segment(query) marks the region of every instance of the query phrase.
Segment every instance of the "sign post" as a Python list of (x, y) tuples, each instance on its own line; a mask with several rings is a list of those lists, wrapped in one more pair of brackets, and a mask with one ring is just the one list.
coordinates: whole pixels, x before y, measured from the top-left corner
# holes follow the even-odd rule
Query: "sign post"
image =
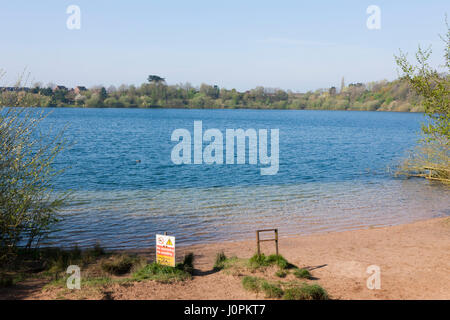
[(156, 262), (162, 265), (170, 266), (175, 268), (175, 237), (166, 235), (160, 235), (156, 234)]

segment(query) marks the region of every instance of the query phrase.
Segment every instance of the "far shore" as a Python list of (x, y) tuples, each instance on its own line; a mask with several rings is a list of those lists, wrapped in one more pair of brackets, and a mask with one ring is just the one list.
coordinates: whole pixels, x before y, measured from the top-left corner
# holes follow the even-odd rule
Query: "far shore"
[[(280, 254), (296, 266), (310, 270), (314, 278), (309, 282), (319, 284), (327, 290), (332, 299), (450, 299), (450, 217), (430, 219), (402, 225), (338, 232), (281, 238), (279, 244)], [(242, 288), (241, 281), (242, 275), (213, 270), (214, 261), (217, 253), (222, 251), (229, 257), (249, 258), (256, 252), (256, 241), (244, 241), (204, 244), (178, 248), (177, 253), (178, 258), (191, 251), (195, 254), (195, 271), (192, 279), (177, 283), (167, 284), (148, 281), (124, 284), (112, 283), (103, 288), (110, 299), (223, 299), (227, 300), (242, 299), (264, 299), (262, 295), (246, 291)], [(83, 296), (83, 292), (67, 293), (67, 289), (42, 289), (46, 283), (36, 280), (28, 280), (13, 289), (0, 291), (0, 299), (60, 299), (61, 290), (66, 290), (65, 299), (101, 299), (105, 297), (100, 294), (90, 292), (87, 296)], [(379, 266), (381, 273), (381, 289), (368, 289), (366, 284), (369, 276), (367, 269), (371, 265)], [(275, 251), (273, 242), (264, 242), (261, 252), (272, 255)], [(136, 251), (141, 255), (153, 261), (153, 249)], [(272, 271), (268, 276), (274, 276)]]

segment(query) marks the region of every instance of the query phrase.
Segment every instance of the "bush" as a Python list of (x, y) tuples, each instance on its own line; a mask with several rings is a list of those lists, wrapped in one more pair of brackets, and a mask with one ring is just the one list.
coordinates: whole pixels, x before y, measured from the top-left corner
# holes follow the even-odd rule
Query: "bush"
[[(55, 177), (61, 173), (55, 170), (52, 165), (55, 158), (65, 145), (62, 136), (62, 132), (51, 138), (39, 134), (39, 124), (46, 116), (42, 113), (30, 108), (8, 108), (0, 107), (0, 217), (0, 263), (16, 253), (18, 244), (22, 243), (28, 248), (35, 246), (52, 231), (53, 224), (58, 221), (57, 212), (67, 198), (67, 194), (60, 196), (54, 193), (52, 187)], [(17, 100), (15, 105), (20, 105), (21, 101)]]

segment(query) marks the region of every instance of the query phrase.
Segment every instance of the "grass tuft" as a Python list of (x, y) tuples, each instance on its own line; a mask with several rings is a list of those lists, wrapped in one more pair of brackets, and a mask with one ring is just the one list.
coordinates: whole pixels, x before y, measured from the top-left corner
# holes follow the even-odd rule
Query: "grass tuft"
[(310, 272), (306, 269), (302, 269), (296, 268), (293, 273), (297, 278), (301, 278), (310, 279), (312, 277)]
[(328, 300), (329, 297), (325, 289), (318, 285), (317, 284), (309, 285), (305, 283), (301, 286), (298, 286), (286, 289), (283, 296), (283, 299), (288, 300)]
[(280, 278), (285, 278), (287, 276), (287, 272), (284, 270), (279, 270), (275, 272), (275, 276), (279, 277)]
[(270, 283), (266, 281), (263, 281), (261, 284), (261, 288), (262, 290), (265, 294), (265, 298), (279, 298), (283, 296), (283, 290), (278, 286)]
[(139, 259), (135, 257), (131, 257), (127, 255), (122, 255), (118, 256), (114, 256), (112, 257), (108, 260), (104, 261), (101, 265), (102, 270), (109, 274), (116, 275), (122, 275), (130, 272), (130, 271), (135, 264), (139, 262)]
[(242, 284), (245, 290), (255, 292), (259, 292), (261, 289), (261, 279), (251, 276), (244, 276), (242, 280)]
[(213, 269), (217, 271), (225, 268), (225, 263), (227, 260), (227, 258), (223, 251), (218, 253), (217, 252), (215, 263)]
[(174, 267), (166, 266), (156, 263), (148, 264), (136, 272), (132, 274), (132, 279), (136, 281), (152, 280), (165, 283), (169, 283), (178, 281), (182, 281), (190, 278), (194, 269), (194, 253), (188, 253), (184, 258), (183, 263), (178, 263), (174, 269)]
[(249, 261), (249, 266), (253, 269), (257, 269), (262, 267), (266, 267), (272, 265), (276, 265), (282, 270), (290, 268), (292, 266), (283, 256), (274, 254), (266, 257), (264, 254), (256, 254), (250, 258)]

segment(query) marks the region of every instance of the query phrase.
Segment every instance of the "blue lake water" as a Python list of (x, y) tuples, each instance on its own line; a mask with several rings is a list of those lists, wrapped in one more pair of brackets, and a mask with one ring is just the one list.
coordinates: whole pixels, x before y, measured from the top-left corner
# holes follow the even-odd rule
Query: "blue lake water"
[[(57, 159), (56, 166), (68, 168), (55, 184), (59, 191), (73, 190), (72, 201), (61, 213), (64, 219), (58, 226), (58, 231), (48, 240), (48, 244), (89, 246), (97, 242), (108, 248), (144, 248), (154, 245), (154, 233), (167, 231), (177, 237), (177, 243), (183, 245), (225, 240), (239, 240), (253, 237), (255, 229), (278, 226), (281, 236), (343, 230), (395, 224), (450, 214), (450, 189), (419, 179), (401, 179), (393, 177), (392, 169), (416, 142), (424, 115), (409, 113), (330, 111), (233, 110), (135, 109), (53, 109), (43, 124), (43, 130), (62, 128), (68, 124), (65, 135), (71, 145)], [(171, 162), (171, 150), (178, 143), (170, 141), (174, 129), (185, 128), (192, 132), (195, 120), (202, 120), (204, 130), (216, 128), (225, 133), (225, 129), (279, 129), (279, 172), (275, 175), (260, 175), (260, 165), (176, 165)]]

